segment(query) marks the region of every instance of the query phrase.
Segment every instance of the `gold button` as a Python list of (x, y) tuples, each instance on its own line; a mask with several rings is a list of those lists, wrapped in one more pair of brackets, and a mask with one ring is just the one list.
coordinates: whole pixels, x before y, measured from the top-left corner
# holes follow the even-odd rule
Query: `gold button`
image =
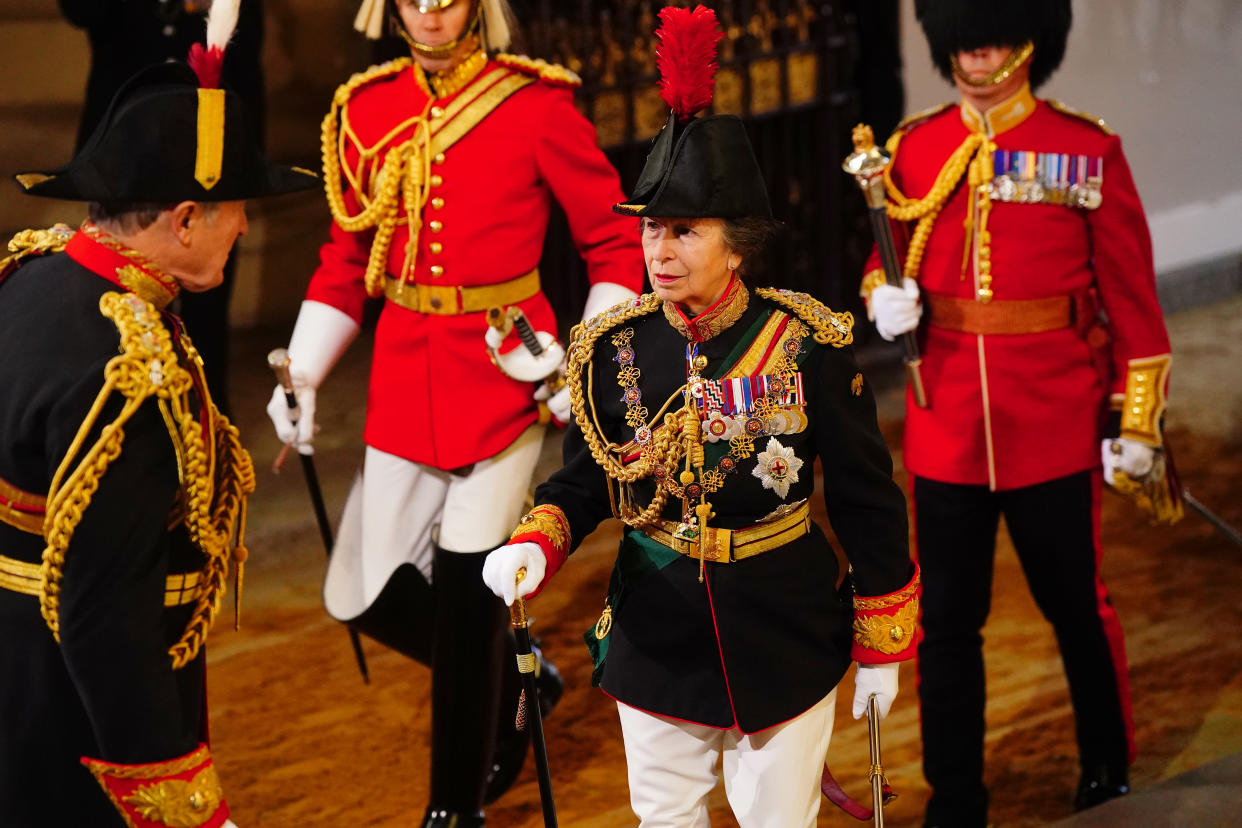
[(441, 152), (434, 156), (434, 163), (439, 164), (443, 164), (445, 161), (445, 154)]
[(443, 275), (444, 271), (444, 267), (440, 265), (433, 265), (430, 269), (431, 273), (433, 277), (439, 277)]
[(432, 242), (429, 246), (431, 254), (440, 254), (442, 251), (442, 244), (438, 242)]
[(443, 227), (443, 223), (438, 220), (433, 220), (429, 222), (429, 229), (433, 232), (440, 232)]
[(444, 199), (440, 197), (436, 197), (431, 200), (431, 204), (433, 208), (438, 209), (442, 209), (444, 206)]
[(429, 302), (430, 306), (434, 309), (438, 309), (441, 307), (442, 303), (441, 299), (438, 297), (432, 297)]
[(430, 185), (433, 187), (438, 187), (442, 185), (443, 181), (442, 177), (438, 175), (433, 174), (430, 178)]
[(441, 107), (437, 106), (433, 106), (430, 110), (430, 115), (434, 118), (440, 118), (445, 114), (445, 110)]

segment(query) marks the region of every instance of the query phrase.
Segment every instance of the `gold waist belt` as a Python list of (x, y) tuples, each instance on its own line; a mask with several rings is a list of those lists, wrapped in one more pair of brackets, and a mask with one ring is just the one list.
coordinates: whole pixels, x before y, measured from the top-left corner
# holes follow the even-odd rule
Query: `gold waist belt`
[(681, 554), (695, 558), (700, 558), (700, 544), (702, 544), (702, 559), (710, 562), (725, 563), (746, 559), (776, 548), (803, 536), (810, 531), (809, 505), (805, 502), (787, 515), (748, 527), (734, 530), (712, 527), (702, 530), (698, 540), (686, 540), (675, 535), (678, 525), (674, 522), (660, 519), (642, 528), (643, 532), (653, 540)]
[(47, 500), (42, 496), (25, 491), (0, 479), (0, 521), (31, 534), (42, 535), (42, 527)]
[[(0, 555), (0, 588), (32, 596), (38, 596), (40, 592), (41, 574), (41, 565), (21, 561)], [(202, 582), (202, 572), (195, 571), (190, 573), (170, 575), (166, 577), (164, 607), (174, 607), (194, 602), (197, 598)]]
[(534, 296), (540, 291), (540, 280), (538, 268), (528, 273), (501, 283), (480, 286), (434, 285), (415, 283), (402, 283), (390, 278), (385, 278), (385, 295), (387, 299), (407, 309), (420, 313), (440, 315), (454, 315), (484, 311), (490, 308), (516, 304)]
[(1065, 328), (1073, 325), (1073, 299), (1069, 296), (1058, 296), (1028, 300), (994, 300), (984, 303), (969, 299), (927, 293), (922, 297), (929, 313), (929, 324), (942, 328), (972, 334), (1029, 334)]

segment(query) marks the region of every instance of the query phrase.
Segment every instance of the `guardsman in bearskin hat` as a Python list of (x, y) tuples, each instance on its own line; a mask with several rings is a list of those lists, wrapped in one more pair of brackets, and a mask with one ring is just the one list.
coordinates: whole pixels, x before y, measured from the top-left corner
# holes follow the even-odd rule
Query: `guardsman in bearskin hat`
[[(365, 432), (364, 470), (348, 501), (323, 592), (328, 613), (432, 668), (431, 791), (425, 826), (482, 825), (481, 807), (511, 784), (526, 750), (528, 734), (513, 732), (519, 689), (504, 606), (485, 589), (479, 576), (486, 552), (501, 544), (521, 514), (544, 434), (541, 407), (565, 421), (569, 406), (557, 372), (565, 352), (554, 340), (556, 323), (537, 270), (552, 201), (561, 204), (589, 277), (588, 313), (633, 295), (641, 288), (641, 256), (630, 223), (607, 208), (621, 198), (618, 177), (597, 145), (594, 129), (573, 107), (574, 74), (560, 67), (502, 52), (510, 42), (511, 14), (504, 0), (366, 0), (356, 23), (374, 37), (390, 24), (409, 46), (411, 55), (357, 74), (338, 89), (322, 128), (325, 182), (333, 223), (287, 349), (301, 415), (295, 426), (280, 388), (268, 408), (281, 439), (310, 452), (316, 391), (357, 331), (369, 296), (384, 300), (375, 337)], [(548, 699), (559, 695), (559, 681), (550, 667), (544, 675)]]
[[(631, 804), (642, 826), (704, 826), (721, 759), (727, 797), (741, 827), (808, 828), (815, 825), (838, 684), (852, 662), (859, 662), (852, 709), (858, 718), (873, 693), (885, 715), (897, 692), (898, 661), (912, 657), (917, 634), (919, 576), (908, 555), (905, 504), (876, 420), (874, 399), (852, 356), (852, 315), (833, 312), (806, 294), (748, 285), (745, 276), (761, 269), (773, 222), (765, 185), (741, 120), (732, 116), (694, 117), (711, 103), (718, 31), (711, 10), (662, 9), (658, 55), (664, 98), (674, 110), (653, 146), (632, 197), (612, 209), (638, 219), (652, 292), (616, 305), (574, 329), (566, 374), (573, 418), (565, 439), (565, 467), (536, 489), (536, 505), (519, 523), (507, 545), (489, 556), (483, 577), (508, 602), (539, 587), (604, 519), (615, 516), (626, 524), (603, 613), (587, 637), (595, 663), (594, 682), (617, 703), (627, 755)], [(809, 513), (816, 457), (822, 462), (826, 509), (853, 571), (840, 591), (838, 559)]]
[(0, 269), (0, 530), (0, 806), (3, 826), (219, 826), (232, 824), (206, 739), (203, 642), (222, 605), (231, 569), (240, 595), (245, 501), (254, 484), (252, 465), (234, 427), (213, 405), (194, 346), (166, 307), (182, 291), (203, 291), (219, 283), (229, 249), (247, 228), (244, 199), (306, 189), (319, 181), (312, 172), (270, 164), (250, 140), (240, 99), (215, 85), (236, 5), (216, 0), (206, 49), (186, 64), (162, 64), (140, 73), (119, 91), (101, 123), (74, 159), (59, 169), (16, 177), (29, 194), (90, 202), (89, 218), (77, 232), (63, 225), (15, 236)]
[(1100, 574), (1099, 506), (1103, 483), (1153, 492), (1158, 517), (1175, 517), (1181, 504), (1169, 498), (1161, 429), (1171, 350), (1157, 300), (1149, 234), (1141, 204), (1118, 138), (1101, 121), (1031, 94), (1055, 71), (1063, 56), (1071, 19), (1070, 0), (924, 0), (915, 5), (936, 67), (960, 92), (960, 102), (908, 118), (888, 141), (888, 215), (907, 228), (903, 287), (885, 285), (879, 256), (873, 254), (862, 286), (877, 328), (886, 339), (919, 329), (928, 406), (908, 400), (903, 457), (912, 477), (917, 552), (924, 578), (923, 638), (918, 659), (925, 774), (933, 790), (926, 817), (928, 825), (984, 826), (989, 797), (983, 781), (985, 691), (981, 631), (989, 612), (995, 536), (1003, 514), (1033, 596), (1056, 633), (1070, 689), (1082, 772), (1074, 804), (1081, 809), (1126, 792), (1134, 748), (1123, 636)]

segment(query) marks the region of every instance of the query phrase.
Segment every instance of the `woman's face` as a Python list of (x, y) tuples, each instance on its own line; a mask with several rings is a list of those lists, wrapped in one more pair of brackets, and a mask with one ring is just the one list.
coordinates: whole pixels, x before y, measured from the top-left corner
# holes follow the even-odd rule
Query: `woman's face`
[(734, 269), (741, 263), (741, 257), (728, 248), (724, 239), (724, 221), (713, 218), (655, 218), (643, 217), (640, 226), (646, 267), (653, 290), (663, 300), (674, 302), (692, 314), (697, 314), (709, 307), (722, 295), (729, 283)]

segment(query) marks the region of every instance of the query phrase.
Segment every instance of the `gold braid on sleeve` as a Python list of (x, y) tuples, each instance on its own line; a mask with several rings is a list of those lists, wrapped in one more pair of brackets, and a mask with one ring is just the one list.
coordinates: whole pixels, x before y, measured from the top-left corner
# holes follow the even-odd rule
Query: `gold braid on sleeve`
[[(115, 323), (121, 335), (121, 353), (105, 365), (104, 383), (52, 480), (43, 530), (46, 545), (41, 562), (40, 611), (54, 637), (59, 641), (59, 598), (66, 552), (103, 475), (122, 451), (125, 426), (144, 402), (155, 397), (176, 451), (188, 535), (206, 555), (196, 607), (179, 641), (169, 651), (175, 670), (195, 658), (222, 603), (230, 556), (238, 561), (239, 569), (246, 556), (243, 540), (246, 495), (254, 489), (253, 467), (248, 453), (241, 447), (236, 430), (207, 398), (207, 438), (191, 407), (192, 374), (180, 363), (169, 333), (152, 305), (135, 295), (110, 292), (100, 297), (100, 312)], [(97, 442), (83, 453), (83, 447), (113, 392), (125, 398), (120, 414), (103, 428)]]
[[(410, 245), (405, 257), (400, 281), (403, 285), (412, 266), (422, 222), (421, 213), (430, 189), (429, 158), (430, 133), (425, 111), (399, 124), (372, 147), (364, 147), (349, 123), (348, 103), (355, 90), (377, 79), (403, 71), (411, 65), (412, 59), (403, 58), (377, 66), (356, 75), (338, 88), (321, 127), (321, 150), (326, 198), (334, 220), (345, 232), (356, 233), (375, 228), (364, 279), (366, 291), (371, 298), (383, 295), (387, 260), (396, 227), (403, 221), (409, 225)], [(351, 215), (345, 202), (342, 181), (343, 175), (362, 207), (360, 212)], [(351, 143), (360, 157), (355, 170), (347, 167), (346, 148)], [(414, 129), (413, 137), (393, 146), (392, 138), (411, 125)], [(373, 181), (363, 180), (367, 167), (374, 174)]]

